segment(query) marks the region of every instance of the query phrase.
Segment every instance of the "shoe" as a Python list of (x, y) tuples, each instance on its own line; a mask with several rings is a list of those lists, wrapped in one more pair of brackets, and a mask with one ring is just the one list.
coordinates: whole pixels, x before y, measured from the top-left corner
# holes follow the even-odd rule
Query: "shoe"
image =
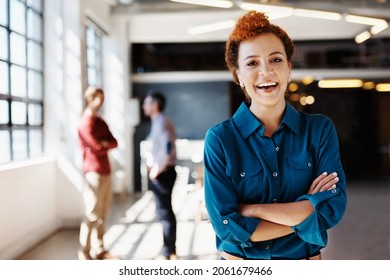
[(170, 260), (178, 260), (179, 259), (177, 255), (175, 253), (171, 253), (173, 254), (169, 254), (171, 255), (167, 258)]
[(175, 253), (171, 253), (169, 256), (161, 255), (158, 256), (153, 259), (155, 260), (177, 260), (179, 259), (177, 255)]
[(155, 260), (169, 260), (169, 256), (159, 255), (158, 256), (153, 259)]
[(81, 260), (92, 260), (92, 258), (89, 253), (86, 252), (82, 250), (79, 250), (78, 253), (78, 259)]
[(117, 256), (115, 256), (111, 254), (107, 251), (104, 251), (100, 253), (95, 256), (95, 259), (98, 260), (120, 260), (121, 258)]

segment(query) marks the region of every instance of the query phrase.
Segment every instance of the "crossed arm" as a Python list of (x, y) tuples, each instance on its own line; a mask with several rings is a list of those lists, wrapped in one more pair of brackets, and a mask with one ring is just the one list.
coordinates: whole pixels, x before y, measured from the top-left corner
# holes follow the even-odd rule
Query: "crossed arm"
[[(287, 235), (293, 232), (290, 226), (294, 226), (300, 223), (308, 217), (314, 210), (314, 208), (308, 199), (303, 201), (284, 203), (260, 204), (241, 204), (239, 207), (239, 211), (242, 216), (260, 218), (262, 221), (251, 236), (250, 240), (255, 242), (269, 240)], [(328, 173), (323, 173), (315, 179), (311, 185), (308, 194), (314, 194), (320, 192), (327, 191), (336, 188), (336, 184), (339, 180), (336, 173), (326, 174)]]

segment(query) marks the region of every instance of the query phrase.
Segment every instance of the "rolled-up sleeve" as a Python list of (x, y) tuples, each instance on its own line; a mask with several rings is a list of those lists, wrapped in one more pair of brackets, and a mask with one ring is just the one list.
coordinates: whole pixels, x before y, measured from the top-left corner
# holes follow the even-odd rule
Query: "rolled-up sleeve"
[(345, 176), (340, 159), (339, 150), (339, 146), (336, 131), (332, 122), (327, 117), (322, 125), (323, 127), (319, 141), (320, 144), (317, 150), (317, 163), (316, 170), (317, 176), (324, 172), (332, 173), (337, 172), (339, 180), (335, 189), (310, 195), (303, 195), (295, 201), (309, 200), (314, 208), (314, 212), (302, 222), (292, 228), (300, 238), (309, 243), (325, 246), (327, 242), (327, 236), (326, 231), (339, 223), (343, 216), (347, 205), (346, 186), (346, 181)]
[(252, 246), (250, 238), (260, 222), (258, 218), (249, 218), (241, 216), (238, 212), (238, 201), (236, 193), (230, 178), (226, 173), (226, 159), (224, 149), (222, 142), (212, 129), (207, 132), (205, 139), (204, 157), (205, 175), (205, 198), (206, 206), (211, 223), (218, 238), (223, 242), (227, 242), (233, 245), (240, 246), (243, 248)]

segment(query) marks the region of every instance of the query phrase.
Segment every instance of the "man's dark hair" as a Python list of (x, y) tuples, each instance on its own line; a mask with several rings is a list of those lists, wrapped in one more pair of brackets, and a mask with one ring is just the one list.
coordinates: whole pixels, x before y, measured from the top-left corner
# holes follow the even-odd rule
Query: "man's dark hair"
[(150, 96), (153, 100), (153, 101), (157, 102), (159, 111), (162, 112), (164, 111), (166, 103), (166, 98), (162, 92), (154, 90), (151, 90), (147, 92), (147, 96)]

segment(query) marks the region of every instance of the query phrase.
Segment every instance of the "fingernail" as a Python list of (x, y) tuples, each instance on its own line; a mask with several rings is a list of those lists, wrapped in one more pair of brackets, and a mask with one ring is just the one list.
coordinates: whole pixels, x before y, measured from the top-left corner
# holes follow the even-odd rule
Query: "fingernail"
[(327, 174), (327, 172), (323, 172), (325, 173), (321, 174), (326, 176)]
[(337, 172), (334, 172), (333, 175), (336, 176), (337, 176)]

